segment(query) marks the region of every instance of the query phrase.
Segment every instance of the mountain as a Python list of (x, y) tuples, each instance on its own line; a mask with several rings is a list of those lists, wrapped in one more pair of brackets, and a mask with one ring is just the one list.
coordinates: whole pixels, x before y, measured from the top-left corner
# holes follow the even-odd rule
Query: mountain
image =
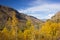
[(49, 19), (40, 19), (45, 22), (45, 21)]
[[(12, 8), (5, 6), (0, 5), (0, 30), (2, 30), (5, 27), (6, 24), (8, 26), (9, 23), (7, 23), (9, 21), (9, 18), (10, 18), (10, 21), (12, 21), (14, 18), (18, 19), (16, 21), (18, 21), (18, 23), (19, 25), (18, 26), (19, 29), (25, 28), (27, 20), (30, 20), (32, 22), (32, 24), (34, 24), (35, 27), (37, 24), (40, 24), (44, 22), (41, 20), (38, 19), (32, 16), (30, 16), (22, 13), (19, 13), (18, 11)], [(11, 28), (11, 27), (7, 27), (7, 28)], [(13, 18), (14, 15), (16, 16)], [(6, 23), (7, 23), (7, 24)]]
[(60, 22), (60, 11), (58, 12), (52, 17), (51, 18), (52, 21), (56, 22)]

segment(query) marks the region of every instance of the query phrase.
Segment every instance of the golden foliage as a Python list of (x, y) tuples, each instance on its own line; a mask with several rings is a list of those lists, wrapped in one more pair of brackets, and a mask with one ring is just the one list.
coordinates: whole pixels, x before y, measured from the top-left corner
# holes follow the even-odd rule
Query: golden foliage
[[(27, 20), (25, 28), (25, 30), (23, 32), (19, 29), (18, 31), (18, 21), (16, 17), (15, 12), (12, 11), (12, 12), (14, 15), (13, 14), (12, 18), (13, 19), (9, 18), (6, 24), (4, 29), (0, 32), (0, 40), (56, 40), (60, 40), (60, 23), (52, 22), (53, 21), (48, 21), (43, 24), (41, 25), (43, 26), (38, 25), (41, 26), (37, 29), (35, 28), (31, 21), (32, 20)], [(7, 27), (11, 27), (10, 32)], [(5, 39), (3, 39), (3, 38), (4, 38)]]
[(60, 28), (59, 23), (54, 23), (56, 22), (52, 23), (54, 22), (47, 22), (41, 27), (40, 31), (40, 35), (44, 36), (43, 37), (42, 40), (44, 37), (44, 40), (56, 40), (60, 37), (58, 35), (60, 34), (59, 30), (60, 32)]

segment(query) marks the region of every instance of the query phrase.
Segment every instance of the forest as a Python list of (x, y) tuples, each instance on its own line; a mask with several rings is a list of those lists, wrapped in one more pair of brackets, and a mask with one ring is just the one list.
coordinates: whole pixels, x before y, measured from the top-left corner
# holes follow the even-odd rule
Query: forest
[(0, 40), (60, 40), (60, 0), (0, 0)]
[[(17, 28), (18, 26), (18, 21), (16, 17), (14, 12), (11, 12), (15, 15), (12, 16), (12, 21), (10, 17), (7, 22), (6, 22), (4, 26), (6, 27), (2, 28), (4, 29), (0, 31), (0, 40), (60, 40), (60, 23), (55, 21), (56, 22), (52, 21), (49, 20), (41, 24), (38, 24), (38, 29), (36, 28), (35, 27), (31, 21), (30, 20), (30, 19), (26, 21), (26, 25), (24, 29), (22, 27), (23, 30)], [(11, 27), (8, 29), (6, 28)]]

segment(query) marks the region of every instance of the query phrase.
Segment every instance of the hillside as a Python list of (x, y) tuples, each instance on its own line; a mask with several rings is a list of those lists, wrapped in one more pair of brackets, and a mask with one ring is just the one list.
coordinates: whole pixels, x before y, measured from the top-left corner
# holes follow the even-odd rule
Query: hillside
[(51, 18), (52, 21), (56, 22), (60, 22), (60, 11), (58, 12), (52, 17)]
[[(33, 23), (35, 27), (37, 24), (40, 24), (44, 22), (32, 16), (27, 15), (22, 13), (20, 13), (16, 10), (12, 8), (5, 6), (0, 5), (0, 30), (1, 30), (6, 26), (4, 25), (8, 25), (6, 24), (9, 20), (9, 17), (11, 22), (14, 18), (13, 19), (14, 14), (16, 19), (17, 19), (18, 23), (18, 28), (22, 29), (23, 28), (24, 29), (26, 25), (26, 23), (29, 19), (32, 23), (32, 25)], [(7, 28), (9, 28), (8, 26)]]
[(32, 16), (27, 15), (23, 13), (20, 13), (16, 10), (12, 8), (0, 5), (0, 40), (60, 40), (60, 12), (56, 13), (53, 17), (50, 17), (52, 18), (47, 20), (47, 22), (44, 18), (43, 20), (46, 22), (43, 22), (43, 21), (36, 18)]

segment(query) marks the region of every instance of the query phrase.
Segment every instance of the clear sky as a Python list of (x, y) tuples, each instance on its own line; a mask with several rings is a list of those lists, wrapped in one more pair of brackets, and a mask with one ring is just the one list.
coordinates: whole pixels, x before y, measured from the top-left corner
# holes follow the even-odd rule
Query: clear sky
[(56, 12), (60, 11), (60, 0), (0, 0), (0, 5), (3, 5), (11, 7), (19, 11), (20, 12), (30, 15), (31, 15), (38, 18), (39, 19), (50, 19), (52, 15), (53, 16)]

